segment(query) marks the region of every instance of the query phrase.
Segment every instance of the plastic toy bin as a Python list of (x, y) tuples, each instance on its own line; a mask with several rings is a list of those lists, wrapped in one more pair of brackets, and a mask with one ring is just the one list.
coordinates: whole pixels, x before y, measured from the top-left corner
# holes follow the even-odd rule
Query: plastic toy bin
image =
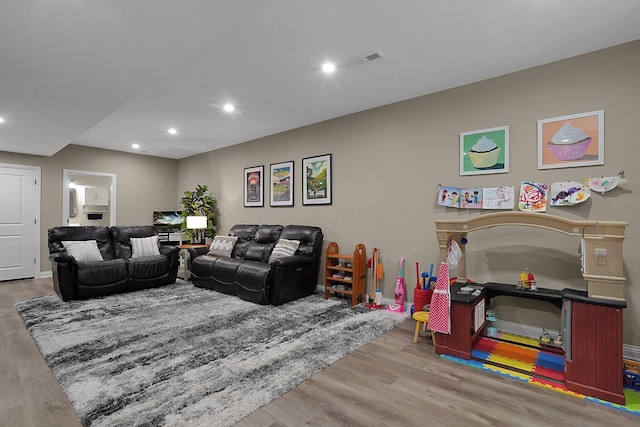
[(430, 304), (431, 302), (433, 291), (432, 289), (426, 290), (419, 289), (414, 287), (414, 311), (423, 311), (425, 306)]

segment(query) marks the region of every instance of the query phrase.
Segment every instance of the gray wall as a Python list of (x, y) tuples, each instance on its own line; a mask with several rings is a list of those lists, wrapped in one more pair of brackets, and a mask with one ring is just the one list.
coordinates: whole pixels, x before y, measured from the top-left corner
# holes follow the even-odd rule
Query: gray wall
[[(327, 241), (336, 241), (345, 252), (358, 243), (381, 248), (386, 275), (381, 284), (384, 296), (392, 298), (399, 258), (407, 258), (406, 276), (410, 298), (416, 261), (424, 271), (439, 257), (433, 223), (434, 219), (465, 218), (484, 213), (435, 206), (438, 184), (465, 186), (519, 185), (522, 180), (557, 181), (580, 181), (587, 177), (613, 175), (624, 169), (627, 182), (604, 196), (595, 193), (585, 204), (564, 208), (550, 208), (547, 213), (573, 219), (597, 219), (629, 221), (624, 252), (627, 308), (624, 313), (624, 343), (640, 346), (640, 292), (640, 234), (635, 220), (639, 206), (637, 165), (640, 158), (635, 130), (640, 102), (640, 40), (590, 54), (340, 118), (178, 161), (71, 145), (50, 157), (34, 156), (0, 152), (0, 162), (42, 167), (41, 271), (50, 271), (46, 241), (47, 229), (62, 222), (62, 169), (71, 169), (117, 174), (117, 224), (149, 224), (153, 209), (177, 210), (182, 192), (206, 183), (219, 201), (221, 215), (219, 230), (224, 234), (235, 223), (315, 224), (323, 227)], [(534, 270), (539, 287), (558, 288), (568, 287), (584, 289), (576, 253), (578, 242), (560, 234), (507, 227), (473, 233), (468, 246), (468, 277), (478, 282), (495, 281), (514, 284), (522, 266)], [(536, 120), (600, 109), (605, 110), (605, 166), (542, 170), (537, 169)], [(459, 176), (459, 132), (510, 125), (510, 172), (506, 174)], [(264, 208), (243, 208), (242, 168), (285, 161), (295, 160), (295, 207), (269, 208), (267, 193)], [(333, 154), (333, 204), (329, 206), (301, 206), (301, 158), (327, 153)], [(498, 304), (501, 318), (526, 324), (554, 327), (557, 323), (557, 312), (519, 299)]]
[(176, 174), (177, 162), (173, 160), (98, 149), (73, 145), (69, 145), (51, 157), (26, 155), (4, 152), (0, 152), (0, 163), (18, 164), (41, 167), (42, 179), (41, 186), (40, 271), (51, 271), (51, 265), (48, 258), (47, 237), (47, 230), (52, 227), (62, 225), (62, 203), (63, 169), (68, 169), (115, 174), (117, 183), (117, 224), (124, 225), (151, 224), (153, 210), (173, 210), (179, 208), (179, 200), (176, 196), (177, 192)]
[[(616, 175), (619, 170), (624, 170), (626, 183), (605, 195), (593, 194), (587, 202), (573, 207), (550, 207), (546, 213), (572, 219), (617, 220), (630, 222), (624, 246), (627, 308), (624, 313), (624, 342), (640, 346), (640, 332), (637, 326), (640, 319), (640, 241), (636, 219), (639, 206), (637, 164), (640, 159), (636, 126), (640, 102), (640, 41), (631, 43), (543, 66), (309, 126), (178, 161), (178, 192), (206, 183), (218, 199), (221, 213), (219, 232), (224, 234), (235, 223), (313, 224), (324, 228), (327, 241), (336, 241), (345, 252), (361, 241), (370, 250), (375, 247), (381, 248), (386, 274), (381, 286), (385, 296), (392, 298), (399, 259), (404, 256), (407, 261), (405, 276), (410, 287), (415, 284), (415, 263), (419, 261), (422, 272), (438, 259), (433, 220), (437, 219), (466, 218), (488, 212), (444, 208), (435, 205), (439, 183), (464, 187), (512, 185), (519, 189), (521, 181), (582, 181), (588, 177)], [(559, 289), (569, 287), (587, 290), (579, 269), (577, 253), (578, 241), (556, 233), (524, 228), (503, 227), (471, 234), (468, 248), (468, 277), (478, 282), (494, 281), (515, 284), (520, 270), (525, 266), (535, 272), (538, 286)], [(605, 166), (537, 170), (536, 120), (605, 109)], [(508, 174), (459, 176), (459, 132), (510, 125), (510, 170)], [(264, 208), (243, 208), (242, 168), (273, 163), (295, 160), (295, 206), (290, 208), (270, 208), (266, 194)], [(301, 206), (301, 158), (326, 153), (333, 154), (333, 204), (329, 206)], [(507, 301), (497, 300), (500, 318), (558, 330), (558, 314), (554, 308), (521, 300)]]

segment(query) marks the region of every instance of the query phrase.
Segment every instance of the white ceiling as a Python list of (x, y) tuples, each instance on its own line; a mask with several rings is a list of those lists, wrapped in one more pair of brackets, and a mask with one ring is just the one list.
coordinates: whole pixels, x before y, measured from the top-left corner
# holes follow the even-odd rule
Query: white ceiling
[[(0, 11), (0, 118), (0, 151), (51, 156), (69, 143), (136, 153), (130, 144), (139, 142), (143, 154), (179, 159), (314, 123), (540, 65), (619, 44), (640, 39), (640, 0), (455, 0), (55, 0), (2, 0)], [(386, 57), (356, 67), (347, 60), (379, 49)], [(340, 63), (336, 73), (328, 77), (318, 70), (325, 59)], [(238, 105), (233, 115), (220, 110), (225, 101)], [(170, 136), (165, 130), (174, 126), (180, 133)]]

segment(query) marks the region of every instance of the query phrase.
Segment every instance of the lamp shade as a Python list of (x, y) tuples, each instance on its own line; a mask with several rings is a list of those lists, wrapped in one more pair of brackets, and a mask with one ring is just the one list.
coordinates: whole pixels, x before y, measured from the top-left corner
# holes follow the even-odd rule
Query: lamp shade
[(187, 216), (187, 229), (196, 229), (194, 230), (202, 229), (206, 229), (207, 227), (207, 217), (205, 216)]

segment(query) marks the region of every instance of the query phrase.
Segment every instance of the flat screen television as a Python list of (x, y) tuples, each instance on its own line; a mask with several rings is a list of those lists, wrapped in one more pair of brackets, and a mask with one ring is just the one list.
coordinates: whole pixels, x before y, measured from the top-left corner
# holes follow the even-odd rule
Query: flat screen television
[(181, 211), (153, 211), (153, 224), (156, 228), (161, 229), (174, 229), (179, 230), (183, 222), (183, 218), (180, 217)]

